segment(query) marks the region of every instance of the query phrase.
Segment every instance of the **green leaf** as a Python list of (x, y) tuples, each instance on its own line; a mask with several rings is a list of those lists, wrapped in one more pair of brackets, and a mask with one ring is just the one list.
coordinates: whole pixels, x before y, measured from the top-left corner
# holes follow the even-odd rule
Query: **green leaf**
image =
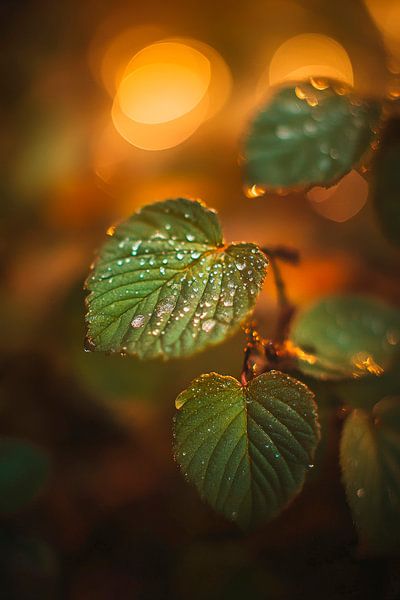
[(399, 357), (400, 323), (400, 311), (377, 299), (355, 295), (337, 295), (324, 298), (299, 314), (293, 324), (291, 335), (293, 341), (300, 349), (298, 357), (298, 367), (304, 372), (318, 378), (327, 379), (337, 379), (362, 376), (370, 374), (379, 375), (392, 366)]
[(382, 376), (378, 377), (370, 375), (360, 378), (338, 381), (333, 384), (333, 389), (336, 399), (340, 399), (343, 404), (348, 405), (354, 408), (371, 409), (380, 400), (386, 396), (400, 395), (400, 373), (398, 368), (393, 370), (385, 372)]
[(316, 185), (329, 187), (360, 162), (374, 137), (380, 112), (380, 105), (375, 102), (362, 101), (350, 94), (345, 94), (334, 85), (319, 90), (310, 83), (305, 82), (278, 89), (251, 123), (244, 150), (245, 176), (248, 185), (269, 189), (309, 187)]
[(385, 552), (400, 547), (400, 397), (386, 397), (375, 405), (371, 414), (357, 408), (346, 420), (341, 441), (340, 458), (346, 492), (356, 526), (374, 551)]
[(313, 394), (305, 385), (282, 373), (271, 371), (252, 380), (244, 387), (234, 378), (213, 373), (197, 378), (176, 400), (177, 411), (174, 429), (176, 458), (186, 478), (196, 486), (202, 498), (228, 519), (236, 522), (245, 530), (273, 517), (299, 492), (304, 482), (306, 470), (311, 463), (319, 437), (319, 431)]
[(255, 245), (242, 243), (225, 246), (216, 213), (196, 201), (176, 198), (146, 206), (117, 228), (111, 240), (104, 245), (86, 285), (91, 292), (87, 299), (88, 340), (92, 349), (112, 352), (117, 351), (137, 355), (141, 358), (163, 357), (168, 358), (187, 356), (222, 341), (236, 331), (252, 310), (266, 274), (267, 259)]
[(0, 513), (5, 514), (12, 513), (21, 509), (36, 497), (45, 483), (48, 477), (50, 468), (50, 462), (48, 457), (44, 451), (26, 442), (17, 439), (2, 437), (0, 440)]
[(400, 145), (398, 144), (384, 149), (378, 153), (373, 172), (374, 176), (372, 187), (372, 193), (375, 210), (383, 232), (388, 239), (396, 244), (400, 244)]

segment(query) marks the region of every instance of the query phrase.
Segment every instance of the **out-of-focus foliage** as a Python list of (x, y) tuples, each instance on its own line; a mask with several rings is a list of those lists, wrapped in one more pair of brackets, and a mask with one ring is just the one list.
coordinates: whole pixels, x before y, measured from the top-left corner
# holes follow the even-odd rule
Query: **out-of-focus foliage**
[(400, 311), (379, 300), (365, 296), (349, 295), (338, 295), (324, 298), (299, 314), (294, 322), (291, 335), (294, 342), (304, 353), (300, 352), (298, 358), (299, 368), (306, 373), (322, 379), (334, 379), (358, 377), (370, 374), (381, 375), (386, 369), (390, 369), (399, 357), (400, 323)]
[(400, 537), (400, 397), (387, 397), (376, 403), (370, 413), (360, 409), (355, 409), (345, 422), (340, 451), (340, 457), (347, 497), (356, 524), (362, 536), (371, 546), (373, 551), (390, 553), (399, 549)]
[(380, 107), (378, 102), (360, 100), (348, 93), (342, 84), (312, 79), (312, 83), (302, 82), (278, 89), (254, 119), (250, 126), (245, 145), (245, 175), (247, 183), (250, 187), (255, 185), (266, 189), (311, 187), (317, 185), (329, 187), (359, 163), (375, 136), (379, 121)]

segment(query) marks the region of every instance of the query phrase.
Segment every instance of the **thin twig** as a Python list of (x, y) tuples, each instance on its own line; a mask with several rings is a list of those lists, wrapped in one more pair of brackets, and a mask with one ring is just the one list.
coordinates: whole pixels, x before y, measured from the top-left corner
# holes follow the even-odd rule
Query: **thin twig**
[(279, 259), (298, 264), (299, 260), (299, 254), (296, 249), (287, 248), (283, 246), (276, 246), (278, 247), (263, 248), (264, 253), (268, 256), (273, 274), (277, 296), (279, 310), (275, 335), (273, 341), (282, 344), (288, 337), (291, 321), (295, 312), (295, 306), (289, 300), (287, 294), (285, 285), (278, 262)]

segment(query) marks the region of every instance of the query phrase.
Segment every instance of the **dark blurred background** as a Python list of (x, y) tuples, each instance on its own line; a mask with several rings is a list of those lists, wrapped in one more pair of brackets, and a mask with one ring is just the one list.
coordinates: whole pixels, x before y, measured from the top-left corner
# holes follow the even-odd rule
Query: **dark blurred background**
[[(241, 139), (253, 110), (272, 85), (316, 74), (345, 80), (365, 95), (396, 97), (399, 87), (400, 4), (396, 1), (256, 0), (240, 2), (58, 0), (0, 1), (1, 33), (1, 234), (0, 434), (30, 444), (24, 460), (31, 474), (40, 462), (43, 485), (27, 504), (17, 493), (0, 513), (0, 598), (93, 600), (158, 599), (366, 599), (400, 598), (399, 562), (362, 554), (345, 500), (336, 456), (340, 421), (325, 390), (320, 396), (323, 441), (303, 492), (279, 518), (248, 537), (207, 508), (180, 475), (171, 451), (171, 423), (176, 395), (198, 374), (212, 370), (237, 376), (241, 369), (243, 335), (189, 360), (143, 363), (134, 359), (84, 353), (84, 278), (108, 227), (143, 204), (173, 196), (200, 197), (219, 211), (227, 239), (294, 246), (301, 252), (301, 265), (283, 267), (291, 299), (301, 307), (324, 293), (361, 290), (399, 304), (399, 253), (381, 234), (369, 194), (368, 179), (353, 171), (335, 188), (281, 196), (270, 194), (254, 199), (243, 187), (239, 157)], [(156, 74), (161, 55), (154, 42), (167, 39), (175, 61), (194, 74), (190, 79), (174, 73), (176, 117), (165, 125), (163, 90), (155, 87), (154, 102), (148, 107), (141, 95), (144, 78)], [(265, 335), (273, 329), (276, 302), (272, 282), (267, 282), (257, 313)], [(138, 75), (133, 57), (142, 50), (143, 64), (154, 66)], [(193, 48), (208, 60), (209, 69), (202, 69)]]

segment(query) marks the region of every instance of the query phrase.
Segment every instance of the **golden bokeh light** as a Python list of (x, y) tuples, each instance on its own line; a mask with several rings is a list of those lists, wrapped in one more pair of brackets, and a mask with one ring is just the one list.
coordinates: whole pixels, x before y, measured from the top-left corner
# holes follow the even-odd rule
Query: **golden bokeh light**
[(228, 66), (220, 54), (208, 44), (192, 38), (172, 38), (168, 41), (183, 44), (196, 50), (208, 59), (211, 71), (211, 76), (208, 89), (208, 107), (206, 119), (210, 119), (222, 108), (229, 98), (232, 88), (232, 76)]
[(210, 64), (207, 58), (196, 50), (186, 45), (167, 42), (153, 45), (141, 52), (129, 63), (118, 90), (118, 101), (123, 112), (131, 119), (140, 123), (155, 124), (174, 120), (193, 110), (200, 102), (206, 94), (209, 87), (211, 75)]
[(137, 122), (129, 118), (122, 110), (116, 97), (113, 104), (111, 115), (114, 126), (120, 135), (132, 145), (138, 148), (152, 151), (163, 150), (174, 147), (180, 144), (190, 137), (198, 128), (204, 120), (207, 112), (207, 95), (203, 100), (191, 111), (174, 120), (151, 124)]
[(390, 53), (399, 60), (400, 58), (400, 0), (363, 0), (371, 17), (382, 34), (384, 39), (385, 44)]
[(231, 86), (231, 79), (229, 70), (218, 53), (207, 45), (195, 40), (174, 40), (161, 40), (142, 49), (127, 64), (115, 96), (112, 109), (112, 118), (115, 128), (123, 138), (136, 147), (147, 150), (162, 150), (174, 147), (190, 137), (195, 132), (202, 122), (219, 110), (228, 97)]
[(114, 24), (105, 23), (99, 30), (93, 40), (89, 49), (88, 59), (89, 65), (94, 77), (105, 89), (111, 97), (114, 97), (119, 84), (123, 76), (130, 59), (144, 47), (155, 42), (165, 36), (165, 32), (161, 27), (154, 25), (143, 25), (133, 26), (126, 28), (122, 23)]
[(335, 185), (329, 188), (315, 187), (308, 192), (307, 196), (315, 212), (327, 219), (340, 223), (347, 221), (359, 213), (366, 203), (368, 196), (368, 185), (365, 179), (355, 169), (346, 175)]
[[(313, 77), (324, 77), (338, 80), (352, 86), (354, 82), (354, 78), (352, 64), (347, 52), (337, 41), (330, 37), (320, 34), (309, 33), (298, 35), (287, 40), (277, 49), (271, 60), (268, 73), (269, 85), (278, 85), (288, 81), (298, 81)], [(264, 88), (267, 82), (265, 74), (263, 80)]]
[(400, 4), (398, 0), (363, 0), (372, 18), (382, 33), (394, 39), (397, 39), (400, 43)]

